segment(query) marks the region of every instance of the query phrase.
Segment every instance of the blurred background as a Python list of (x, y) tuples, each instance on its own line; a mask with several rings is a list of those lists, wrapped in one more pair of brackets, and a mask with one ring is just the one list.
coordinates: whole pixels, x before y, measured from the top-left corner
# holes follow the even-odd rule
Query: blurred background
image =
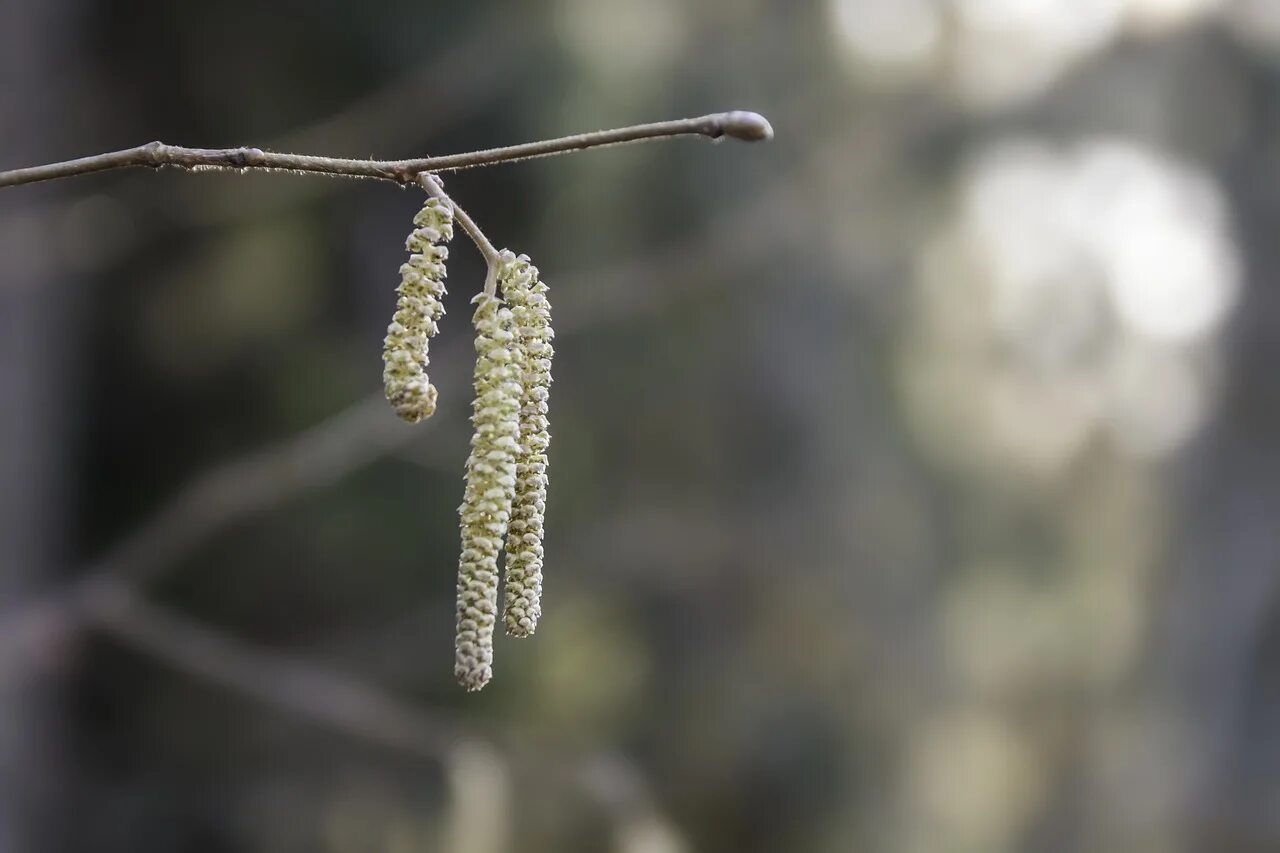
[(681, 139), (452, 174), (447, 187), (500, 245), (530, 254), (550, 285), (557, 335), (544, 617), (533, 640), (498, 638), (493, 684), (469, 696), (452, 682), (453, 597), (470, 399), (469, 306), (484, 269), (463, 236), (454, 240), (447, 319), (432, 350), (440, 413), (417, 429), (399, 424), (381, 398), (381, 346), (418, 193), (376, 183), (288, 175), (119, 172), (0, 191), (0, 851), (624, 851), (1280, 851), (1280, 414), (1280, 3), (1275, 0), (561, 0), (527, 3), (190, 3), (0, 0), (0, 170), (149, 142), (392, 158), (444, 153), (734, 108), (761, 110), (777, 130), (768, 146)]

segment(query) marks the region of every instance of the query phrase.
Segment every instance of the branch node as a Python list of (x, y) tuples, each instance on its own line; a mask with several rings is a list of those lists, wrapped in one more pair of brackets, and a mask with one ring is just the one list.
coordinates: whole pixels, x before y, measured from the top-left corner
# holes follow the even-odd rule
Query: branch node
[(395, 166), (387, 170), (388, 177), (404, 186), (409, 186), (422, 183), (423, 176), (428, 174), (423, 170), (407, 166)]
[(167, 146), (161, 141), (157, 140), (146, 144), (140, 148), (145, 159), (146, 165), (157, 169), (161, 167), (165, 164), (164, 157), (164, 152)]
[(248, 167), (257, 166), (263, 162), (265, 155), (262, 149), (255, 147), (243, 147), (237, 150), (237, 165), (243, 168)]

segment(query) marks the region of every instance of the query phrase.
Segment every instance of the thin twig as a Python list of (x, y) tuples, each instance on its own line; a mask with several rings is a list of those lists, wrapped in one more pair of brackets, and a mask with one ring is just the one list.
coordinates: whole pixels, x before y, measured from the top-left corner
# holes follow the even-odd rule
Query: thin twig
[(754, 112), (736, 111), (588, 133), (506, 147), (435, 157), (390, 161), (335, 158), (264, 151), (254, 147), (207, 149), (173, 146), (157, 141), (133, 148), (50, 164), (0, 172), (0, 188), (124, 168), (173, 166), (193, 170), (234, 170), (261, 169), (387, 180), (404, 185), (416, 183), (422, 173), (477, 167), (554, 155), (567, 152), (674, 136), (697, 135), (718, 139), (726, 136), (746, 141), (769, 140), (774, 132), (766, 119)]
[(472, 218), (446, 193), (440, 180), (430, 173), (423, 173), (419, 178), (419, 183), (428, 194), (450, 205), (453, 211), (454, 217), (471, 239), (483, 257), (491, 275), (496, 268), (498, 261), (498, 251)]
[(417, 160), (398, 161), (395, 168), (416, 174), (422, 171), (448, 171), (531, 159), (591, 148), (605, 147), (667, 137), (697, 135), (716, 140), (726, 136), (744, 141), (765, 141), (773, 138), (773, 128), (761, 114), (748, 111), (732, 111), (689, 118), (579, 134), (531, 143)]

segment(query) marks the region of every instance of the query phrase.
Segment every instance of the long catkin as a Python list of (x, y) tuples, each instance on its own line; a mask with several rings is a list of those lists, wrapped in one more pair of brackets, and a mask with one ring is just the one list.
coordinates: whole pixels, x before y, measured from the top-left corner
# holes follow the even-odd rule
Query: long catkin
[(497, 297), (480, 294), (474, 320), (476, 335), (475, 395), (472, 419), (474, 426), (471, 450), (467, 463), (464, 500), (459, 509), (462, 544), (459, 564), (455, 653), (455, 677), (466, 690), (480, 690), (492, 677), (493, 637), (497, 606), (498, 573), (496, 560), (509, 524), (519, 446), (519, 412), (521, 393), (513, 314)]
[(521, 450), (517, 458), (511, 517), (505, 548), (504, 619), (507, 634), (525, 638), (533, 634), (541, 614), (544, 550), (543, 543), (547, 485), (547, 453), (550, 441), (548, 425), (548, 402), (553, 351), (548, 288), (526, 255), (517, 256), (508, 250), (501, 253), (498, 280), (502, 293), (514, 316), (519, 356), (521, 394), (519, 418)]

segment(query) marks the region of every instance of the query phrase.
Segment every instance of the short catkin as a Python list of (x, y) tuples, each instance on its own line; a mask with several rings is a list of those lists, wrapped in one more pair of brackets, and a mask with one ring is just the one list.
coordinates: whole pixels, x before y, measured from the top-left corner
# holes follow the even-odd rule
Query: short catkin
[(541, 612), (544, 520), (547, 485), (547, 452), (550, 441), (548, 426), (548, 401), (553, 351), (548, 288), (527, 256), (504, 250), (499, 257), (498, 283), (514, 317), (519, 352), (521, 394), (519, 427), (521, 449), (516, 461), (516, 475), (511, 516), (505, 550), (504, 621), (508, 635), (526, 637), (534, 634)]
[(467, 462), (464, 501), (460, 507), (461, 549), (457, 590), (457, 628), (455, 642), (455, 677), (466, 690), (480, 690), (492, 677), (493, 637), (497, 610), (498, 554), (510, 520), (512, 494), (515, 486), (517, 456), (521, 451), (519, 432), (521, 389), (518, 351), (512, 311), (495, 296), (482, 293), (475, 300), (478, 304), (474, 315), (476, 360), (474, 379), (475, 392), (472, 420), (474, 427), (471, 452)]
[(415, 229), (406, 239), (406, 248), (412, 253), (408, 262), (400, 267), (401, 279), (395, 313), (387, 331), (383, 351), (385, 396), (399, 417), (411, 423), (430, 417), (436, 410), (437, 389), (430, 383), (427, 370), (429, 364), (428, 342), (438, 331), (438, 322), (444, 313), (443, 302), (448, 247), (443, 244), (453, 237), (453, 211), (450, 204), (431, 197), (414, 218)]

